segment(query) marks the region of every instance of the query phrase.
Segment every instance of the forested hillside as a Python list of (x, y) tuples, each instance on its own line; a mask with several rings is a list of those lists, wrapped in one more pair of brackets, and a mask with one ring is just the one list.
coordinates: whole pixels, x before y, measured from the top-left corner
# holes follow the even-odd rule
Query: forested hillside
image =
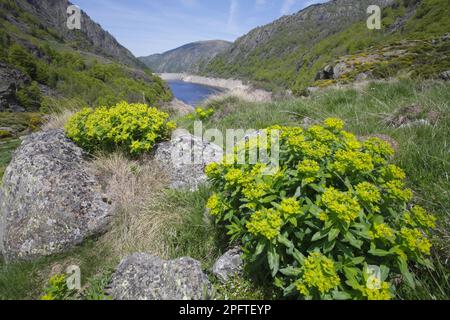
[[(237, 77), (249, 80), (263, 87), (271, 89), (288, 88), (299, 94), (308, 86), (330, 84), (331, 82), (313, 84), (317, 80), (324, 80), (317, 74), (329, 64), (332, 66), (339, 63), (339, 59), (345, 56), (356, 61), (346, 73), (352, 73), (357, 65), (362, 72), (345, 76), (343, 82), (349, 81), (360, 73), (369, 71), (373, 78), (395, 75), (399, 71), (412, 72), (423, 77), (434, 77), (450, 68), (449, 63), (441, 56), (450, 50), (448, 37), (443, 37), (450, 29), (450, 3), (446, 0), (387, 0), (373, 1), (337, 0), (311, 6), (296, 14), (284, 17), (268, 25), (255, 29), (246, 35), (238, 39), (228, 51), (218, 56), (202, 70), (203, 74), (224, 77)], [(369, 30), (366, 25), (368, 6), (373, 4), (383, 6), (381, 30)], [(382, 52), (374, 59), (361, 59)], [(336, 81), (335, 77), (329, 77)]]

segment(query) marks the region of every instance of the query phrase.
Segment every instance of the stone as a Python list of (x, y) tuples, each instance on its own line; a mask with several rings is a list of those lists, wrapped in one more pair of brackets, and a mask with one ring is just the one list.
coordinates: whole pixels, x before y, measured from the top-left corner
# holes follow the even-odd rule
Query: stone
[(101, 191), (101, 186), (94, 174), (90, 172), (85, 153), (70, 140), (66, 138), (62, 130), (51, 130), (26, 136), (21, 145), (15, 152), (12, 160), (5, 172), (0, 192), (0, 250), (7, 262), (19, 260), (32, 260), (37, 258), (67, 251), (83, 242), (86, 238), (101, 234), (106, 230), (111, 217), (112, 207), (107, 202)]
[(441, 79), (445, 80), (446, 81), (450, 81), (450, 70), (443, 72), (440, 74)]
[(135, 253), (123, 259), (112, 277), (107, 293), (115, 300), (204, 300), (209, 298), (212, 292), (212, 287), (207, 277), (203, 272), (199, 261), (186, 257), (180, 258), (175, 260), (167, 261), (155, 256), (143, 253)]
[(339, 62), (335, 67), (334, 65), (333, 74), (334, 79), (338, 79), (343, 75), (349, 72), (350, 70), (349, 66), (345, 63), (343, 62)]
[(242, 253), (241, 248), (235, 248), (228, 251), (216, 261), (213, 267), (213, 273), (219, 280), (223, 282), (227, 282), (231, 276), (239, 275), (242, 272), (243, 268), (243, 262), (241, 257)]
[(205, 141), (186, 132), (181, 130), (177, 130), (170, 141), (161, 143), (157, 145), (154, 157), (170, 173), (171, 179), (171, 187), (175, 189), (181, 189), (186, 188), (193, 191), (198, 189), (199, 186), (207, 182), (207, 178), (205, 172), (205, 168), (208, 164), (221, 161), (223, 157), (223, 149), (217, 145)]

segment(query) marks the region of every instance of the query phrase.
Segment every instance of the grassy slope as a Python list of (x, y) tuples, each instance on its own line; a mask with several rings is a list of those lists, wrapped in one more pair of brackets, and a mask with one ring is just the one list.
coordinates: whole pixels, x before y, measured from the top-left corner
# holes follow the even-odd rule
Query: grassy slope
[[(372, 46), (382, 48), (401, 40), (433, 39), (450, 31), (450, 21), (448, 17), (450, 13), (450, 3), (446, 0), (423, 0), (413, 16), (408, 19), (403, 28), (393, 33), (389, 28), (394, 25), (396, 19), (404, 16), (409, 10), (405, 10), (405, 4), (417, 2), (409, 0), (399, 0), (400, 5), (383, 9), (383, 29), (379, 31), (368, 30), (365, 22), (357, 23), (341, 31), (331, 35), (319, 41), (308, 39), (307, 45), (305, 45), (304, 33), (289, 32), (280, 30), (277, 38), (257, 48), (251, 52), (230, 60), (226, 54), (220, 55), (205, 67), (204, 74), (211, 74), (223, 77), (239, 77), (247, 79), (264, 88), (274, 90), (288, 88), (299, 94), (307, 87), (313, 84), (316, 74), (327, 64), (332, 63), (342, 55), (363, 54)], [(426, 52), (422, 52), (417, 55), (417, 60), (420, 64), (424, 57), (428, 63), (427, 67), (441, 71), (445, 71), (448, 66), (440, 59), (436, 59), (432, 68)]]
[[(450, 127), (450, 84), (439, 82), (419, 82), (408, 80), (393, 83), (373, 83), (361, 91), (353, 89), (335, 90), (326, 90), (307, 98), (284, 102), (262, 103), (250, 103), (231, 98), (209, 102), (217, 110), (214, 117), (206, 123), (205, 127), (222, 129), (233, 128), (260, 129), (274, 124), (289, 125), (299, 125), (304, 117), (320, 120), (330, 116), (339, 116), (347, 121), (348, 129), (362, 136), (373, 134), (386, 134), (396, 140), (399, 146), (395, 162), (405, 169), (409, 178), (408, 184), (415, 190), (415, 201), (439, 216), (439, 228), (433, 239), (434, 247), (433, 260), (437, 269), (431, 270), (413, 268), (421, 284), (417, 290), (412, 291), (402, 286), (398, 292), (398, 299), (449, 299), (450, 285), (449, 280), (450, 268), (448, 264), (450, 217), (450, 193), (448, 146)], [(194, 193), (159, 190), (157, 195), (142, 195), (143, 203), (129, 209), (132, 219), (122, 214), (113, 230), (95, 242), (89, 242), (73, 252), (29, 264), (14, 265), (0, 268), (0, 298), (38, 298), (53, 266), (57, 264), (66, 265), (71, 261), (77, 261), (86, 277), (83, 283), (90, 283), (89, 277), (96, 275), (102, 277), (127, 253), (135, 250), (156, 253), (151, 242), (160, 240), (158, 247), (161, 255), (170, 258), (190, 256), (201, 261), (206, 271), (211, 267), (214, 261), (225, 249), (226, 241), (220, 236), (222, 232), (214, 227), (210, 220), (205, 219), (204, 206), (210, 192), (207, 188)], [(409, 105), (421, 105), (426, 113), (433, 110), (441, 115), (439, 121), (433, 126), (415, 126), (408, 128), (389, 128), (383, 120), (401, 108)], [(262, 286), (256, 286), (247, 275), (227, 286), (217, 286), (217, 298), (246, 299), (277, 298)], [(164, 225), (164, 238), (138, 226), (150, 223)], [(178, 121), (181, 127), (192, 128), (192, 120), (183, 118)], [(126, 165), (133, 173), (146, 168), (134, 163)], [(117, 247), (124, 245), (121, 239), (128, 239), (130, 246), (123, 251), (117, 252)], [(144, 186), (158, 184), (152, 179), (139, 182)], [(135, 213), (143, 211), (141, 218)], [(115, 164), (114, 169), (122, 166)], [(143, 220), (129, 221), (134, 218)], [(119, 179), (119, 185), (125, 184)], [(129, 198), (128, 202), (136, 202)]]

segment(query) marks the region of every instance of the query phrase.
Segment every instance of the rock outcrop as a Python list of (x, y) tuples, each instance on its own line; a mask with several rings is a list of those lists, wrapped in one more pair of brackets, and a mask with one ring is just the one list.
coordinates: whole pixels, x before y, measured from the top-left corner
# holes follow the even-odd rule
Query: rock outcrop
[(231, 276), (237, 275), (241, 273), (243, 268), (243, 261), (241, 257), (242, 253), (241, 248), (235, 248), (228, 251), (216, 261), (213, 267), (213, 273), (220, 281), (224, 282), (228, 281)]
[(192, 190), (196, 190), (199, 186), (207, 181), (207, 178), (204, 171), (206, 166), (211, 163), (221, 161), (223, 157), (223, 149), (212, 143), (207, 142), (184, 131), (177, 131), (170, 141), (161, 143), (156, 146), (155, 159), (159, 161), (163, 167), (165, 167), (171, 176), (171, 187), (177, 189), (186, 188)]
[(211, 292), (211, 285), (205, 274), (203, 273), (199, 262), (190, 258), (182, 258), (170, 261), (166, 261), (154, 256), (142, 253), (137, 253), (123, 259), (113, 276), (108, 291), (114, 300), (201, 300), (208, 299)]
[(0, 190), (0, 249), (6, 261), (25, 260), (31, 260), (36, 258), (66, 251), (81, 243), (85, 239), (103, 232), (107, 227), (112, 211), (111, 206), (101, 192), (101, 187), (94, 175), (89, 171), (83, 151), (67, 138), (61, 130), (52, 130), (34, 134), (25, 138), (22, 144), (16, 151), (10, 164), (6, 169), (3, 179), (3, 184)]

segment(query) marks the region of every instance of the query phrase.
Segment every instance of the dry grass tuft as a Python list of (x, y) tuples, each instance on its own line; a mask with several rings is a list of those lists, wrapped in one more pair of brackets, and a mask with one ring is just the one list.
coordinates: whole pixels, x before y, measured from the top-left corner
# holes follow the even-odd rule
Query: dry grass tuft
[(113, 256), (120, 258), (135, 252), (147, 252), (167, 259), (169, 253), (169, 245), (166, 241), (174, 230), (174, 226), (181, 221), (181, 214), (167, 199), (165, 192), (169, 181), (168, 175), (160, 165), (155, 161), (148, 159), (137, 161), (130, 160), (120, 153), (109, 155), (100, 155), (92, 164), (105, 183), (107, 192), (114, 203), (116, 211), (116, 215), (110, 231), (99, 240), (105, 246), (110, 247)]
[(65, 124), (66, 124), (70, 117), (74, 115), (76, 111), (66, 109), (66, 110), (63, 111), (58, 113), (53, 113), (47, 116), (45, 122), (42, 127), (42, 130), (63, 129)]

